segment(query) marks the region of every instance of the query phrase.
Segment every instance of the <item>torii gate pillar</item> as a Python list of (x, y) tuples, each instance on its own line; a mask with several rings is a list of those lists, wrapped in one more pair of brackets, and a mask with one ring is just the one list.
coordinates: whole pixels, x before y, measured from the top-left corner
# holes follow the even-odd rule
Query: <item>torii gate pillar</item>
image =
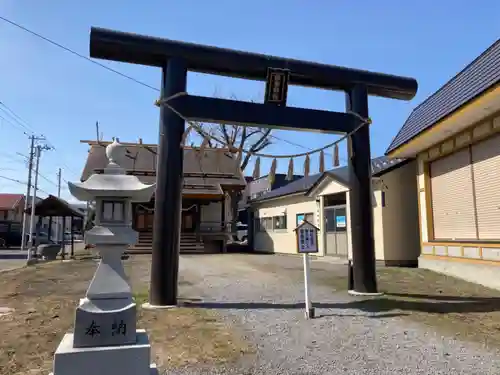
[[(350, 170), (350, 218), (353, 259), (354, 290), (359, 293), (376, 293), (377, 289), (375, 269), (375, 259), (373, 225), (371, 162), (369, 127), (363, 126), (351, 135), (348, 142), (348, 155)], [(356, 86), (350, 90), (346, 92), (346, 110), (359, 114), (363, 118), (368, 118), (368, 96), (366, 87)], [(371, 265), (367, 267), (363, 267), (362, 273), (356, 266), (361, 264)], [(359, 251), (368, 248), (374, 251)]]
[[(155, 197), (155, 209), (153, 231), (153, 257), (151, 267), (150, 305), (155, 306), (166, 306), (175, 305), (177, 301), (181, 215), (182, 195), (183, 150), (180, 146), (185, 128), (185, 121), (174, 113), (166, 106), (160, 106), (159, 143), (157, 165), (157, 193)], [(177, 58), (173, 58), (165, 61), (162, 71), (161, 97), (169, 97), (177, 93), (186, 92), (187, 76), (187, 68), (184, 60)]]

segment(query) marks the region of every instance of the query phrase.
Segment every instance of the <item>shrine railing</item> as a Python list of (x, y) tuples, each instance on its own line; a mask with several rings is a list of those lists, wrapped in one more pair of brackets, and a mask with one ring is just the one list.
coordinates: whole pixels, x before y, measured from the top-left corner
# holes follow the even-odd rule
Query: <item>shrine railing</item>
[(201, 234), (220, 233), (232, 233), (236, 232), (236, 227), (233, 232), (231, 222), (211, 221), (203, 221), (198, 223), (197, 227), (194, 232)]

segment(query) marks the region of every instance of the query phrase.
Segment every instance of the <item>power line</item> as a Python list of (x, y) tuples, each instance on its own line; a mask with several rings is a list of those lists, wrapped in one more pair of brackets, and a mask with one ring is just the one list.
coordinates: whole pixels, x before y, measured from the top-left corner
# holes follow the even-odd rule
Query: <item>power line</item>
[(39, 172), (38, 174), (39, 176), (40, 177), (47, 182), (57, 187), (58, 186), (57, 183), (56, 183), (45, 176)]
[(27, 131), (32, 133), (36, 132), (30, 127), (28, 123), (19, 116), (9, 107), (2, 101), (0, 101), (0, 105), (4, 107), (5, 108), (0, 108), (12, 118), (21, 126)]
[(27, 185), (27, 182), (25, 182), (15, 179), (5, 176), (0, 175), (0, 178), (13, 182), (15, 182), (23, 185)]
[(2, 20), (33, 35), (43, 40), (64, 50), (76, 56), (84, 59), (107, 70), (119, 75), (136, 83), (154, 90), (158, 91), (160, 90), (156, 88), (132, 77), (118, 71), (99, 62), (92, 59), (58, 43), (48, 38), (25, 27), (19, 24), (4, 17), (0, 16), (0, 20)]
[[(11, 117), (15, 119), (17, 123), (27, 130), (34, 134), (36, 133), (30, 125), (24, 120), (11, 108), (7, 107), (7, 106), (4, 102), (0, 101), (0, 104), (6, 108), (7, 108), (10, 113), (11, 113)], [(65, 162), (64, 160), (60, 160), (59, 159), (59, 164), (60, 164), (65, 167), (68, 171), (76, 175), (78, 175), (78, 173), (74, 172)], [(49, 144), (50, 147), (56, 151), (58, 151), (57, 147), (55, 147), (53, 143), (45, 136), (42, 133), (42, 138), (44, 138), (45, 142)], [(60, 154), (61, 158), (62, 159), (64, 159), (64, 155)], [(0, 109), (4, 109), (1, 106)], [(0, 17), (1, 20), (3, 18), (1, 17)], [(27, 135), (29, 134), (24, 133)]]
[[(27, 28), (19, 24), (4, 17), (0, 16), (0, 20), (2, 20), (24, 31), (66, 51), (76, 56), (84, 59), (90, 62), (111, 72), (119, 75), (138, 84), (156, 91), (158, 92), (161, 91), (157, 88), (132, 77), (92, 59), (73, 50), (53, 40)], [(274, 135), (270, 134), (270, 137), (293, 146), (308, 150), (312, 150), (312, 148), (281, 138)], [(334, 155), (325, 152), (326, 155), (332, 156)]]
[(0, 152), (0, 156), (3, 158), (7, 158), (9, 160), (13, 162), (20, 163), (20, 162), (24, 162), (26, 160), (21, 160), (17, 159), (12, 155), (2, 152)]
[[(23, 185), (27, 185), (27, 182), (25, 181), (21, 181), (17, 179), (11, 178), (6, 176), (0, 175), (0, 178), (8, 181), (17, 183)], [(39, 188), (37, 190), (47, 195), (51, 195), (50, 193), (46, 191)], [(31, 187), (34, 187), (32, 183)]]
[(44, 193), (46, 195), (52, 195), (52, 194), (38, 187), (37, 186), (37, 191)]
[[(26, 130), (32, 133), (31, 134), (31, 135), (36, 133), (29, 125), (29, 124), (18, 115), (12, 109), (7, 106), (4, 102), (0, 101), (0, 105), (1, 105), (7, 109), (10, 113), (12, 118), (21, 126)], [(64, 160), (59, 160), (59, 164), (63, 165), (68, 171), (76, 175), (79, 175), (71, 169), (65, 162)], [(57, 151), (59, 151), (58, 150), (51, 141), (47, 139), (47, 137), (42, 135), (42, 137), (46, 143), (48, 143), (51, 148)], [(64, 159), (64, 155), (60, 154), (61, 159)], [(4, 108), (0, 107), (1, 111), (2, 110)], [(28, 135), (30, 135), (25, 132), (24, 134)], [(5, 110), (3, 111), (7, 113)]]
[[(60, 160), (58, 161), (61, 166), (64, 167), (64, 170), (71, 173), (75, 176), (79, 176), (80, 175), (78, 172), (74, 171), (75, 170), (67, 165), (64, 160)], [(49, 143), (56, 152), (59, 150), (49, 142)]]
[[(7, 118), (4, 117), (0, 115), (0, 120), (2, 120), (0, 123), (3, 124), (4, 122), (9, 125), (14, 129), (20, 131), (25, 135), (29, 135), (26, 132), (26, 130), (23, 126), (22, 128), (17, 124), (11, 121), (11, 119)], [(4, 109), (0, 107), (0, 110)]]

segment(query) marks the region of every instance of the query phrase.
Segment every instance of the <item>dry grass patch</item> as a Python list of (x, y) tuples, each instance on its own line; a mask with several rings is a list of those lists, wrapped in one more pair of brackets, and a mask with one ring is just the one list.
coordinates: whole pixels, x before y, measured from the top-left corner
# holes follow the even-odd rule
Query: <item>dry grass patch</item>
[[(12, 313), (0, 316), (0, 375), (17, 375), (29, 373), (47, 374), (52, 368), (53, 354), (64, 334), (73, 330), (75, 309), (79, 299), (83, 297), (98, 263), (89, 259), (64, 263), (58, 261), (0, 273), (0, 306), (15, 309)], [(170, 310), (145, 311), (139, 308), (138, 319), (138, 328), (146, 328), (152, 343), (153, 355), (160, 366), (166, 368), (196, 363), (215, 364), (236, 360), (241, 354), (251, 350), (240, 337), (221, 323), (214, 312), (195, 309), (179, 308)], [(127, 261), (126, 268), (134, 288), (139, 291), (147, 290), (150, 257), (145, 256)], [(136, 296), (139, 304), (147, 299), (147, 294), (139, 292)], [(184, 290), (181, 284), (181, 295)], [(188, 286), (186, 280), (183, 285)]]

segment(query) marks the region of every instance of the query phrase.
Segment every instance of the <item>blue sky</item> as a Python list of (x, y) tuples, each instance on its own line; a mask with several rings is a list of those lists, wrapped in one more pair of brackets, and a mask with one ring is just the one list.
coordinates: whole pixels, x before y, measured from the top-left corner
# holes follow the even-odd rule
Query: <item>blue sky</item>
[[(419, 81), (417, 97), (410, 102), (370, 98), (372, 156), (381, 156), (412, 109), (482, 52), (500, 36), (500, 2), (494, 0), (414, 1), (378, 0), (336, 1), (262, 0), (242, 1), (162, 0), (134, 1), (0, 0), (0, 15), (88, 56), (90, 26), (98, 26), (192, 42), (251, 51), (414, 77)], [(95, 139), (95, 122), (99, 121), (105, 140), (115, 136), (125, 141), (134, 141), (141, 137), (145, 142), (157, 143), (158, 109), (153, 104), (158, 92), (141, 86), (66, 52), (0, 20), (0, 99), (32, 128), (43, 134), (56, 149), (43, 154), (40, 169), (43, 176), (39, 183), (42, 190), (55, 194), (56, 171), (61, 166), (64, 180), (78, 180), (89, 147), (79, 142), (83, 139)], [(0, 119), (0, 176), (26, 181), (27, 172), (19, 153), (28, 154), (28, 140), (17, 124), (0, 106), (0, 115), (11, 122)], [(264, 83), (195, 74), (188, 76), (188, 92), (200, 95), (234, 95), (242, 100), (263, 100)], [(289, 92), (289, 104), (295, 106), (344, 111), (344, 93), (292, 87)], [(278, 154), (295, 153), (333, 141), (337, 136), (276, 130), (275, 135), (304, 147), (300, 147), (277, 141), (267, 151)], [(111, 62), (103, 63), (155, 87), (159, 86), (160, 74), (158, 69)], [(24, 192), (24, 186), (0, 178), (0, 192)], [(279, 172), (287, 170), (284, 162), (278, 165)], [(346, 150), (341, 146), (341, 159), (345, 160)], [(63, 187), (63, 198), (72, 199)], [(312, 161), (312, 171), (317, 167), (317, 160)], [(263, 173), (269, 163), (263, 162)], [(295, 165), (299, 173), (301, 162)], [(327, 157), (327, 168), (332, 161)]]

